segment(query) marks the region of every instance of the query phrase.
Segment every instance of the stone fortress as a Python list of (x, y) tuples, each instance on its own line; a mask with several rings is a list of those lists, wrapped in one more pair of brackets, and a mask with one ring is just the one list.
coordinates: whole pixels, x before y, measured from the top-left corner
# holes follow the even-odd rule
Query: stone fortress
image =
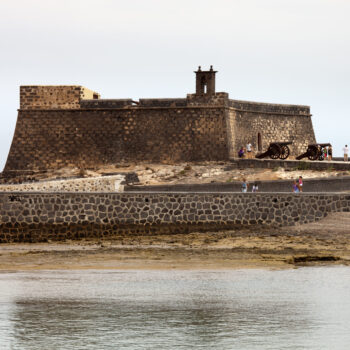
[[(200, 66), (196, 72), (196, 92), (184, 98), (154, 99), (101, 99), (99, 94), (80, 86), (20, 86), (20, 106), (14, 137), (2, 177), (8, 178), (67, 167), (89, 168), (135, 162), (174, 163), (202, 161), (229, 161), (236, 157), (239, 148), (250, 142), (257, 153), (266, 150), (270, 142), (290, 141), (291, 158), (305, 151), (309, 143), (316, 143), (309, 106), (272, 104), (232, 100), (226, 92), (215, 92), (215, 70), (202, 71)], [(52, 240), (106, 238), (129, 234), (163, 234), (197, 232), (203, 231), (268, 226), (276, 227), (310, 223), (323, 219), (330, 213), (350, 212), (350, 196), (347, 192), (350, 178), (335, 179), (307, 184), (313, 193), (289, 194), (291, 184), (275, 183), (269, 193), (238, 193), (240, 184), (207, 184), (185, 187), (135, 188), (120, 194), (123, 176), (116, 173), (105, 177), (70, 179), (32, 183), (4, 184), (0, 193), (0, 243), (13, 242), (38, 242)], [(265, 161), (245, 159), (244, 163), (253, 161), (267, 166), (280, 164), (295, 166), (294, 161)], [(322, 193), (325, 187), (332, 193)]]
[(230, 99), (228, 93), (216, 91), (216, 73), (211, 66), (209, 71), (202, 71), (200, 66), (196, 72), (196, 92), (184, 98), (141, 99), (137, 101), (130, 99), (101, 99), (99, 94), (80, 86), (20, 86), (20, 107), (15, 132), (3, 175), (10, 177), (32, 171), (40, 171), (73, 166), (82, 168), (97, 167), (101, 165), (143, 161), (158, 162), (221, 161), (236, 157), (239, 148), (250, 142), (258, 153), (266, 149), (271, 141), (290, 141), (291, 159), (304, 151), (309, 143), (316, 143), (311, 118), (310, 107), (299, 105), (285, 105), (242, 101)]

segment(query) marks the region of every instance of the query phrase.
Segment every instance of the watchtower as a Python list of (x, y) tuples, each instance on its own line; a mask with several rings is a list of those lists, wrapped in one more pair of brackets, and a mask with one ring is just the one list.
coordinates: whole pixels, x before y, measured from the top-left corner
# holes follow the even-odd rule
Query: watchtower
[(213, 66), (210, 66), (210, 70), (208, 71), (203, 71), (201, 70), (201, 66), (199, 66), (197, 71), (195, 71), (196, 75), (196, 95), (210, 95), (215, 94), (215, 74), (218, 72), (213, 70)]

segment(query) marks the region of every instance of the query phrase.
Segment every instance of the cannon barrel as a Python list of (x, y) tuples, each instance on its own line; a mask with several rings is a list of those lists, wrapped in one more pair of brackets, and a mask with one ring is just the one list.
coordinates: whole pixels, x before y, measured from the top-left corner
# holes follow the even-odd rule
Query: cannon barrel
[(270, 150), (269, 148), (266, 152), (262, 153), (256, 155), (255, 158), (260, 159), (262, 159), (270, 156)]
[(309, 152), (307, 150), (306, 152), (296, 157), (296, 160), (300, 160), (309, 156)]

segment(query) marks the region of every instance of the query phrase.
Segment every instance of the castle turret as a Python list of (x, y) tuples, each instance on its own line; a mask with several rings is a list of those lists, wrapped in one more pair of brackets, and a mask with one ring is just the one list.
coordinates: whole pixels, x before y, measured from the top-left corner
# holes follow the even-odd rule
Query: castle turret
[(201, 70), (201, 66), (199, 66), (197, 71), (195, 71), (196, 75), (196, 95), (210, 95), (215, 94), (215, 74), (218, 72), (213, 70), (213, 66), (210, 66), (210, 70), (208, 71), (203, 71)]

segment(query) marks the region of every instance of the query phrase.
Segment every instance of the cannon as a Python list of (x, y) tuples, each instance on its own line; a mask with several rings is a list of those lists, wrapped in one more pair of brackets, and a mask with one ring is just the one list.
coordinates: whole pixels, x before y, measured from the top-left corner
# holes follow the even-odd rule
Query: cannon
[(270, 157), (272, 159), (287, 159), (290, 154), (290, 150), (288, 146), (293, 142), (272, 142), (274, 143), (270, 143), (270, 144), (267, 151), (263, 153), (256, 155), (256, 158), (261, 159), (266, 157)]
[(309, 144), (306, 152), (295, 158), (298, 160), (300, 160), (307, 157), (310, 160), (324, 160), (324, 155), (323, 150), (326, 146), (327, 147), (332, 145), (329, 143), (318, 143), (316, 144)]

